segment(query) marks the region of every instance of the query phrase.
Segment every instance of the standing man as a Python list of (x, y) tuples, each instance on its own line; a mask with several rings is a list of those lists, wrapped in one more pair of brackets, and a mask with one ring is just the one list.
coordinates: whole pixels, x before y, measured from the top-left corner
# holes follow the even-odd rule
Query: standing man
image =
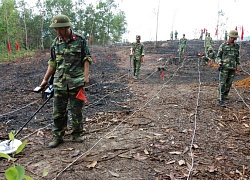
[(228, 41), (227, 40), (228, 34), (226, 29), (225, 33), (224, 42)]
[(202, 40), (203, 38), (203, 29), (201, 29), (200, 38), (198, 39)]
[(78, 93), (89, 81), (89, 67), (92, 61), (90, 53), (87, 45), (85, 39), (81, 36), (75, 33), (70, 29), (71, 23), (69, 19), (66, 15), (58, 15), (53, 18), (52, 24), (48, 27), (54, 28), (58, 36), (53, 40), (51, 48), (51, 57), (48, 62), (48, 68), (46, 73), (40, 86), (45, 87), (50, 77), (54, 75), (54, 83), (53, 81), (54, 89), (53, 114), (53, 122), (52, 128), (53, 140), (49, 144), (49, 148), (54, 148), (63, 142), (63, 138), (67, 125), (68, 112), (67, 110), (68, 100), (71, 108), (72, 120), (72, 139), (80, 143), (84, 141), (83, 137), (81, 135), (83, 131), (83, 118), (82, 113), (83, 105), (83, 101), (76, 98)]
[(172, 42), (173, 38), (173, 31), (171, 31), (170, 35), (170, 39)]
[(224, 100), (228, 100), (229, 98), (228, 94), (232, 85), (234, 79), (235, 73), (238, 69), (238, 67), (240, 64), (240, 60), (239, 51), (240, 47), (239, 44), (235, 43), (235, 42), (239, 36), (238, 37), (238, 32), (235, 30), (231, 30), (229, 33), (229, 39), (228, 41), (221, 44), (218, 51), (217, 58), (219, 69), (219, 75), (220, 79), (219, 84), (219, 100), (218, 105), (225, 107), (226, 107)]
[(175, 32), (175, 40), (177, 40), (178, 33), (176, 29)]
[(179, 41), (179, 57), (182, 58), (185, 51), (186, 46), (187, 42), (187, 38), (186, 40), (185, 35), (184, 33), (183, 36)]
[(141, 38), (141, 36), (140, 35), (136, 35), (136, 42), (134, 43), (132, 43), (132, 48), (131, 46), (133, 57), (133, 67), (134, 71), (133, 74), (134, 75), (133, 77), (134, 79), (138, 79), (139, 74), (142, 61), (143, 63), (144, 61), (144, 45), (140, 42)]
[(208, 37), (207, 35), (204, 42), (205, 52), (206, 56), (207, 55), (208, 49), (211, 45), (212, 48), (212, 44), (213, 42), (211, 36), (210, 38), (210, 33), (208, 33)]

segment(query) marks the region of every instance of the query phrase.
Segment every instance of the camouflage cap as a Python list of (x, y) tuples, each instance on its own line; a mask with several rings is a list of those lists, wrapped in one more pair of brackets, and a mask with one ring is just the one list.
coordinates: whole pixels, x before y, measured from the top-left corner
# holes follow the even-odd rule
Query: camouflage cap
[(72, 26), (72, 25), (68, 17), (65, 15), (60, 14), (60, 15), (55, 16), (52, 21), (51, 25), (49, 27), (55, 28), (64, 27), (68, 27)]
[(136, 35), (136, 39), (139, 39), (140, 41), (141, 37), (140, 35)]
[(231, 30), (229, 33), (229, 37), (236, 38), (240, 37), (238, 35), (238, 31), (234, 30)]

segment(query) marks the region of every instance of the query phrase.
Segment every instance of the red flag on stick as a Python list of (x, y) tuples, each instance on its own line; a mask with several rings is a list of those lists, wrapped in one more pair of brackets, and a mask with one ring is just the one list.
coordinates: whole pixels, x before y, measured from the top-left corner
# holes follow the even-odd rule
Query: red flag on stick
[(216, 35), (218, 35), (218, 28), (216, 28), (215, 36)]
[(204, 35), (206, 31), (206, 28), (204, 28), (203, 33)]
[(242, 25), (242, 27), (241, 40), (245, 39), (244, 38), (244, 30)]
[(237, 25), (235, 28), (236, 32), (237, 30)]
[(91, 35), (89, 39), (90, 43), (94, 42), (93, 41), (93, 39)]
[(162, 77), (160, 78), (164, 78), (164, 73), (163, 70), (160, 76)]
[(9, 53), (11, 50), (11, 46), (9, 42), (8, 41), (7, 47)]
[(87, 103), (88, 105), (89, 103), (87, 99), (83, 90), (83, 88), (80, 88), (80, 89), (77, 95), (76, 94), (76, 98), (81, 100)]
[(19, 45), (17, 41), (16, 44), (16, 50), (19, 50)]

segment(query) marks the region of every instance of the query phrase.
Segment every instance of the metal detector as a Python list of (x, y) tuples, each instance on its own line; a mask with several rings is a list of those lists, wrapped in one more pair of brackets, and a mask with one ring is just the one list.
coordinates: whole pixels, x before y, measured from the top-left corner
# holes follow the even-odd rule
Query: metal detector
[(128, 78), (130, 76), (132, 63), (131, 60), (132, 62), (132, 56), (134, 55), (130, 54), (130, 60), (128, 66)]
[(222, 100), (221, 93), (221, 70), (219, 68), (219, 99), (220, 103), (219, 101), (220, 104)]
[(45, 105), (53, 96), (54, 94), (54, 90), (52, 85), (50, 85), (43, 93), (43, 97), (47, 98), (46, 99), (43, 103), (33, 114), (25, 124), (19, 129), (17, 133), (14, 134), (14, 140), (6, 140), (0, 143), (0, 151), (1, 153), (10, 154), (15, 152), (22, 143), (20, 140), (16, 139), (16, 138), (20, 133), (23, 129), (33, 118)]
[(130, 50), (130, 56), (129, 54), (130, 58), (130, 59), (128, 63), (128, 78), (130, 76), (132, 65), (133, 49), (131, 47)]

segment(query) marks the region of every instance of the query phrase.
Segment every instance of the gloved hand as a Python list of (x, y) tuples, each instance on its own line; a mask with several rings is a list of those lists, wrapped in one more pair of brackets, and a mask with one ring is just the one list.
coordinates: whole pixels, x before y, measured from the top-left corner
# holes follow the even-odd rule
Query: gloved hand
[(218, 65), (218, 71), (221, 71), (222, 69), (222, 64), (220, 62)]

